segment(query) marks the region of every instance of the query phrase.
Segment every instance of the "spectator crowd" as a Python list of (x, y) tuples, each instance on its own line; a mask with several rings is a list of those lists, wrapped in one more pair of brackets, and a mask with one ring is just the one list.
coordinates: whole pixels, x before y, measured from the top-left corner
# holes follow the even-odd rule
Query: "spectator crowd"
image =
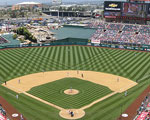
[(107, 43), (122, 44), (126, 43), (127, 44), (142, 45), (140, 44), (150, 45), (150, 26), (138, 25), (125, 24), (113, 23), (102, 23), (95, 22), (97, 23), (92, 23), (88, 26), (92, 28), (97, 28), (96, 32), (91, 36), (91, 39), (92, 43)]
[(135, 116), (134, 120), (150, 120), (150, 93), (149, 93), (142, 102), (139, 108), (138, 107), (136, 118)]
[(1, 104), (0, 105), (0, 120), (11, 120), (7, 117), (6, 112), (3, 108)]

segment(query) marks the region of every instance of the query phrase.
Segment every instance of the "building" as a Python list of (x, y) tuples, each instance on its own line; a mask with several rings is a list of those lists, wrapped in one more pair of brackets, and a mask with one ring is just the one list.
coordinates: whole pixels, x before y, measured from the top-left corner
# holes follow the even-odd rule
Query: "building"
[(22, 8), (28, 8), (32, 9), (39, 8), (40, 7), (41, 9), (42, 5), (41, 3), (33, 2), (21, 2), (23, 3), (19, 3), (17, 4), (12, 6), (12, 10), (20, 10)]

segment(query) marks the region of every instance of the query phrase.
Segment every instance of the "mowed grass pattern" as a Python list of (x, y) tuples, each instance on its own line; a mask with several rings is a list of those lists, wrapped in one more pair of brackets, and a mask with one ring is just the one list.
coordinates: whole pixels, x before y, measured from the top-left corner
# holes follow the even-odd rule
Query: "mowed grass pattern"
[(148, 53), (132, 51), (109, 49), (93, 47), (75, 46), (58, 46), (54, 47), (49, 47), (31, 48), (17, 49), (0, 51), (0, 80), (3, 81), (7, 80), (28, 74), (45, 71), (64, 70), (87, 70), (103, 72), (109, 73), (125, 77), (135, 81), (143, 79), (147, 79), (146, 75), (147, 76), (149, 76), (150, 72), (149, 65), (150, 58), (150, 54)]
[[(121, 114), (121, 110), (124, 111), (150, 83), (150, 53), (122, 50), (109, 49), (92, 47), (74, 46), (55, 46), (57, 47), (31, 48), (15, 49), (0, 51), (0, 81), (2, 82), (24, 75), (43, 71), (62, 70), (72, 69), (73, 70), (77, 69), (84, 70), (89, 70), (109, 73), (122, 76), (130, 79), (136, 81), (136, 80), (141, 81), (138, 85), (128, 90), (128, 95), (124, 98), (124, 93), (115, 95), (103, 101), (98, 103), (90, 108), (85, 110), (86, 114), (84, 118), (81, 118), (81, 120), (116, 120), (119, 115)], [(29, 120), (65, 120), (58, 115), (59, 111), (54, 108), (29, 97), (23, 94), (19, 94), (19, 98), (16, 102), (16, 93), (9, 90), (1, 86), (0, 88), (0, 92), (3, 97), (16, 108)]]
[[(49, 102), (64, 108), (66, 109), (69, 108), (80, 108), (102, 97), (103, 97), (112, 92), (110, 89), (104, 86), (100, 85), (87, 81), (76, 78), (66, 78), (59, 80), (42, 85), (33, 88), (29, 91), (27, 92), (42, 99)], [(64, 94), (64, 90), (69, 89), (72, 87), (74, 89), (75, 89), (79, 90), (79, 94), (75, 95), (68, 95)]]

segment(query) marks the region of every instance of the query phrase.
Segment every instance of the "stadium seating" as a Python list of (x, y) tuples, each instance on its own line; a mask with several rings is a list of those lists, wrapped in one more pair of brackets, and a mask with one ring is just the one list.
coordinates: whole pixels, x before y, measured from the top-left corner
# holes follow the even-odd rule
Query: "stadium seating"
[(150, 33), (150, 26), (141, 26), (139, 32), (142, 33)]
[(150, 34), (149, 33), (145, 33), (141, 34), (141, 33), (137, 35), (136, 34), (135, 38), (134, 38), (137, 44), (143, 44), (150, 45)]
[(103, 26), (104, 25), (106, 26), (105, 29), (102, 27), (101, 27), (98, 29), (96, 31), (91, 37), (91, 41), (92, 40), (100, 41), (100, 43), (110, 43), (125, 44), (123, 43), (130, 44), (137, 44), (135, 45), (143, 44), (150, 45), (150, 28), (148, 26), (136, 25), (114, 24), (115, 23), (105, 24), (103, 22), (103, 25), (102, 24), (101, 22), (101, 26)]
[(0, 105), (0, 119), (3, 120), (11, 120), (7, 117), (6, 112), (3, 108), (1, 104)]
[(99, 29), (105, 29), (106, 25), (105, 23), (99, 23), (98, 26)]
[(93, 28), (105, 29), (106, 25), (105, 23), (101, 22), (92, 22), (92, 23), (88, 25), (88, 27)]
[(139, 30), (139, 25), (125, 25), (122, 30), (124, 31), (135, 32)]
[(107, 27), (107, 29), (116, 30), (122, 30), (123, 26), (122, 24), (108, 24)]
[(137, 116), (136, 114), (135, 120), (140, 120), (143, 116), (143, 120), (150, 120), (150, 94), (148, 94), (142, 102), (141, 105), (137, 111)]

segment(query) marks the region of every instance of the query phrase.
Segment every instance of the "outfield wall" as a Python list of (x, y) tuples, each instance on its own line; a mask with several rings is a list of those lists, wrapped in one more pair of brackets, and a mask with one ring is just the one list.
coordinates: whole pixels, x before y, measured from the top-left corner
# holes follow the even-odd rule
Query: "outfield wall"
[(102, 47), (115, 48), (124, 49), (133, 50), (146, 51), (150, 51), (150, 45), (143, 45), (139, 47), (140, 46), (132, 46), (124, 45), (104, 44), (95, 44), (90, 42), (90, 40), (86, 39), (71, 38), (67, 38), (65, 39), (57, 40), (57, 41), (49, 43), (39, 44), (24, 44), (8, 45), (0, 46), (0, 49), (13, 48), (18, 48), (27, 47), (31, 47), (46, 46), (50, 46), (65, 45), (77, 45), (92, 46)]

